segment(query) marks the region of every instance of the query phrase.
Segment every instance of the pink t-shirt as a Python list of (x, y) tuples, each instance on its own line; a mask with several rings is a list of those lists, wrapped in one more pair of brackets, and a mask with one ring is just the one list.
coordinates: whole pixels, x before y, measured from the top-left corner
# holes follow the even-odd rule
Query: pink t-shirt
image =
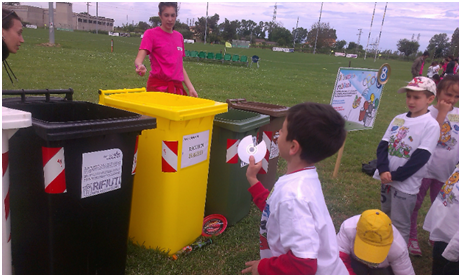
[(184, 41), (183, 37), (179, 32), (175, 31), (171, 34), (164, 31), (159, 26), (146, 31), (141, 42), (139, 50), (147, 50), (151, 64), (151, 68), (150, 77), (157, 78), (166, 81), (184, 81), (183, 68), (183, 57), (185, 56), (184, 47)]

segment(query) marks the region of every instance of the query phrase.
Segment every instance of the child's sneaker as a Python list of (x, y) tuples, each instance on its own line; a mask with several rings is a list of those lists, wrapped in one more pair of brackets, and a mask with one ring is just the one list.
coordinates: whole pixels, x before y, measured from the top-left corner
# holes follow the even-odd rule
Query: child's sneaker
[(429, 246), (433, 247), (434, 245), (434, 241), (433, 241), (429, 239), (428, 238), (428, 242)]
[(409, 251), (410, 254), (416, 256), (422, 256), (422, 253), (418, 243), (418, 241), (419, 240), (410, 238), (409, 241), (408, 247)]

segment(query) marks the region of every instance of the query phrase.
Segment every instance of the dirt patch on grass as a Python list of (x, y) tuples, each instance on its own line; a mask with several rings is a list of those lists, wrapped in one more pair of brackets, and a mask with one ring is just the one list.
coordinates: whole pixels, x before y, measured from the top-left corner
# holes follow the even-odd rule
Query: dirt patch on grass
[(59, 44), (46, 43), (37, 44), (40, 46), (51, 47), (61, 47), (61, 45)]

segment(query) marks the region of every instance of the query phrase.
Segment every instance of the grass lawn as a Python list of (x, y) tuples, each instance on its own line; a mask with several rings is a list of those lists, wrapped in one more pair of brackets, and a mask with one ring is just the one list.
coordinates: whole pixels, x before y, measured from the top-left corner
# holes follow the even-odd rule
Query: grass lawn
[[(367, 209), (380, 208), (380, 182), (361, 172), (361, 165), (376, 158), (376, 148), (392, 118), (396, 115), (406, 111), (405, 95), (395, 93), (411, 79), (410, 68), (412, 63), (390, 60), (373, 60), (374, 55), (369, 54), (367, 60), (312, 54), (275, 52), (259, 49), (241, 49), (229, 48), (226, 53), (260, 57), (260, 68), (206, 61), (186, 60), (184, 66), (200, 97), (222, 102), (230, 98), (245, 98), (249, 101), (253, 101), (290, 106), (306, 101), (329, 104), (339, 67), (346, 67), (378, 69), (384, 62), (391, 65), (391, 78), (385, 86), (374, 128), (370, 130), (349, 132), (347, 137), (338, 177), (332, 177), (337, 155), (332, 156), (317, 165), (327, 204), (337, 231), (344, 220)], [(97, 102), (99, 89), (145, 88), (147, 78), (135, 74), (134, 61), (141, 38), (114, 37), (78, 32), (55, 31), (56, 48), (42, 45), (48, 41), (48, 30), (38, 29), (24, 29), (25, 42), (17, 54), (9, 56), (8, 61), (19, 81), (12, 85), (3, 69), (2, 76), (2, 89), (74, 89), (74, 100)], [(260, 213), (253, 204), (249, 215), (214, 239), (213, 244), (174, 261), (161, 252), (129, 243), (126, 270), (128, 274), (237, 274), (245, 267), (244, 262), (259, 259), (259, 227)], [(431, 274), (431, 248), (427, 245), (428, 233), (421, 228), (430, 203), (427, 198), (420, 212), (418, 220), (418, 228), (423, 257), (411, 257), (416, 274)], [(225, 50), (223, 45), (185, 44), (187, 50), (219, 52)], [(284, 174), (285, 162), (279, 160), (279, 174)], [(111, 54), (111, 39), (114, 39), (114, 52)], [(149, 62), (147, 58), (145, 63), (149, 69)]]

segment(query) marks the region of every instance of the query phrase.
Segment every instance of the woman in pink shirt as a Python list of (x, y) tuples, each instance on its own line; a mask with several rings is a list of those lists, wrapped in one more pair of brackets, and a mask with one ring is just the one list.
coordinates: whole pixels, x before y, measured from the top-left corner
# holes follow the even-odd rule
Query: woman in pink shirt
[(136, 71), (140, 76), (144, 76), (147, 70), (143, 63), (146, 56), (149, 55), (151, 66), (151, 70), (146, 87), (147, 91), (159, 91), (172, 93), (182, 95), (187, 95), (183, 85), (183, 81), (189, 92), (189, 96), (198, 97), (197, 93), (188, 76), (186, 71), (183, 66), (183, 57), (185, 57), (183, 36), (178, 32), (173, 30), (177, 16), (177, 3), (173, 2), (160, 2), (158, 14), (161, 20), (161, 26), (147, 30), (144, 34), (135, 62)]

